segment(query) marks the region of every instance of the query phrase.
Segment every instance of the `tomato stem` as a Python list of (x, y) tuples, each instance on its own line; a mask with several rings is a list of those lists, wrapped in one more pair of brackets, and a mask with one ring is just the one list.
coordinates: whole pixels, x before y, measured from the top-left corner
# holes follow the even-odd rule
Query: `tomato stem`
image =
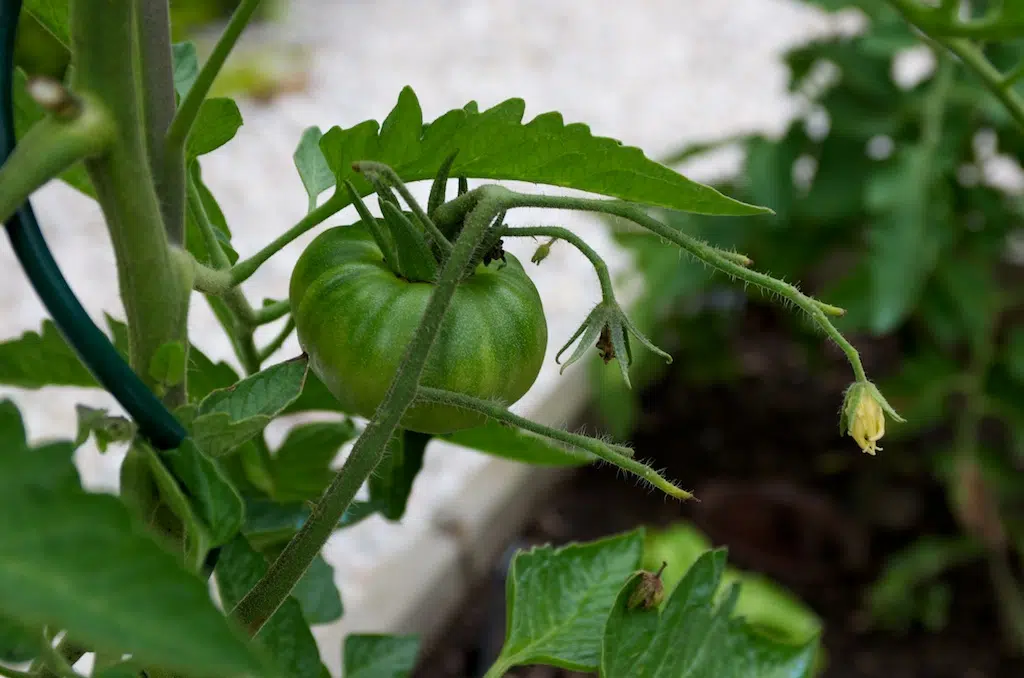
[(437, 245), (445, 258), (452, 251), (452, 245), (434, 222), (423, 209), (404, 183), (394, 170), (388, 166), (380, 163), (366, 161), (354, 164), (353, 167), (364, 174), (376, 174), (384, 178), (389, 185), (397, 190), (417, 218), (420, 224), (426, 231)]
[(523, 237), (546, 236), (566, 241), (580, 251), (591, 263), (599, 280), (602, 295), (606, 301), (614, 302), (615, 300), (611, 279), (607, 265), (599, 255), (577, 235), (565, 228), (539, 226), (541, 227), (505, 227), (501, 234), (508, 237)]
[(439, 275), (420, 323), (391, 384), (373, 417), (357, 440), (348, 458), (313, 509), (308, 520), (271, 565), (263, 578), (243, 598), (230, 614), (254, 636), (286, 598), (330, 536), (359, 489), (380, 461), (405, 412), (414, 400), (427, 358), (465, 269), (494, 217), (500, 212), (506, 196), (505, 188), (491, 187), (479, 195), (479, 201), (466, 218), (465, 225)]
[(833, 313), (839, 309), (803, 294), (795, 286), (760, 272), (749, 269), (726, 256), (719, 250), (683, 232), (668, 226), (653, 217), (644, 209), (626, 202), (562, 196), (532, 195), (507, 191), (505, 208), (523, 207), (549, 208), (596, 212), (626, 218), (682, 248), (695, 258), (733, 277), (738, 278), (787, 299), (808, 314), (811, 318), (844, 352), (857, 380), (862, 381), (867, 380), (858, 352), (835, 327), (825, 313)]
[(545, 426), (509, 412), (506, 408), (491, 402), (455, 392), (421, 386), (417, 391), (417, 400), (453, 406), (479, 413), (501, 422), (509, 424), (565, 444), (582, 449), (648, 482), (658, 489), (675, 498), (683, 500), (693, 498), (692, 494), (676, 486), (648, 466), (632, 458), (633, 451), (625, 447), (611, 444), (589, 437)]

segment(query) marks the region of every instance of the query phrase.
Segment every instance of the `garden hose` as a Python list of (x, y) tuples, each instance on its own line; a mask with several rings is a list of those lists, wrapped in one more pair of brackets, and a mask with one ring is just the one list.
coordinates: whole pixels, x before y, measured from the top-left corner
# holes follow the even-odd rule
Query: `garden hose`
[[(187, 434), (184, 428), (130, 367), (108, 338), (93, 322), (66, 282), (46, 243), (31, 206), (27, 200), (4, 225), (13, 249), (33, 287), (51, 316), (57, 328), (103, 388), (110, 392), (135, 422), (140, 433), (157, 449), (166, 450), (178, 447)], [(16, 145), (13, 104), (15, 38), (22, 0), (3, 0), (0, 4), (0, 124), (0, 164), (6, 161)]]

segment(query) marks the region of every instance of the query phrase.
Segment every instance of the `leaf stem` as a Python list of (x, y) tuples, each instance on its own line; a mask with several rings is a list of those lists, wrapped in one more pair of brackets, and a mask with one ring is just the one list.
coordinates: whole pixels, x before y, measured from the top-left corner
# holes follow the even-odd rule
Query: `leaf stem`
[(459, 393), (421, 386), (417, 391), (417, 400), (448, 405), (483, 414), (491, 418), (584, 450), (603, 460), (639, 477), (672, 497), (683, 500), (693, 498), (692, 494), (678, 487), (660, 475), (655, 470), (632, 458), (633, 452), (629, 448), (605, 443), (596, 439), (545, 426), (511, 413), (505, 408), (493, 403)]
[(111, 145), (114, 135), (114, 127), (110, 116), (99, 102), (90, 96), (82, 96), (77, 104), (78, 114), (68, 121), (51, 114), (35, 124), (19, 142), (10, 156), (0, 169), (0, 221), (5, 222), (34, 191), (79, 160), (100, 154)]
[(183, 99), (167, 131), (165, 143), (168, 153), (183, 153), (186, 141), (199, 110), (211, 87), (242, 32), (260, 3), (260, 0), (241, 0), (210, 55), (199, 72), (195, 81)]
[(468, 216), (464, 227), (441, 271), (420, 323), (391, 384), (373, 417), (357, 440), (347, 460), (317, 503), (304, 525), (271, 565), (266, 574), (243, 598), (230, 614), (254, 636), (285, 599), (329, 537), (364, 482), (380, 461), (406, 410), (413, 401), (427, 358), (464, 271), (493, 218), (500, 212), (504, 189), (493, 187), (479, 195), (479, 202)]
[(293, 241), (335, 214), (349, 204), (345, 197), (336, 190), (334, 194), (319, 207), (307, 214), (291, 228), (258, 252), (247, 259), (237, 262), (231, 269), (232, 285), (239, 285), (253, 275), (259, 267), (271, 257)]
[(847, 357), (857, 380), (863, 381), (867, 380), (858, 352), (833, 325), (826, 315), (827, 311), (835, 308), (805, 295), (794, 286), (738, 264), (716, 249), (687, 234), (666, 225), (651, 216), (643, 209), (635, 205), (619, 201), (557, 196), (522, 194), (509, 191), (503, 206), (507, 208), (518, 207), (529, 207), (565, 209), (603, 213), (627, 219), (678, 245), (694, 257), (731, 276), (767, 290), (787, 299), (807, 313), (816, 324), (837, 344)]

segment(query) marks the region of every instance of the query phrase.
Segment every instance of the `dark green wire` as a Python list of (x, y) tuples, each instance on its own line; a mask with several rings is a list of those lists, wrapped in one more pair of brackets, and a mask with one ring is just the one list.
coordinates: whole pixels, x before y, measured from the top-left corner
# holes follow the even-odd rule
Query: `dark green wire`
[[(136, 423), (141, 434), (157, 449), (167, 450), (177, 448), (187, 435), (184, 428), (130, 367), (103, 332), (94, 324), (68, 285), (52, 256), (39, 227), (30, 203), (26, 203), (4, 224), (13, 249), (32, 285), (52, 317), (57, 328), (100, 384), (111, 393)], [(13, 110), (14, 48), (21, 0), (0, 0), (0, 164), (6, 161), (16, 145)]]

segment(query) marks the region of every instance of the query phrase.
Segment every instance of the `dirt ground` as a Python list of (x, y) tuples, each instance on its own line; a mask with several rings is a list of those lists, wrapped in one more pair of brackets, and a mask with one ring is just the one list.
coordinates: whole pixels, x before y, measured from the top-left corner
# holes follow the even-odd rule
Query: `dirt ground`
[[(864, 589), (877, 575), (888, 556), (922, 534), (952, 534), (957, 531), (942, 489), (922, 467), (918, 472), (892, 472), (892, 464), (862, 455), (850, 440), (838, 437), (836, 418), (847, 376), (840, 357), (823, 347), (825, 359), (811, 371), (804, 356), (772, 321), (756, 314), (743, 322), (754, 325), (737, 346), (743, 377), (731, 385), (687, 385), (680, 367), (643, 392), (643, 415), (633, 439), (637, 454), (696, 492), (701, 501), (683, 505), (669, 501), (606, 467), (580, 469), (543, 504), (508, 551), (538, 543), (593, 539), (640, 525), (661, 526), (683, 517), (694, 521), (718, 544), (729, 545), (731, 564), (765, 573), (799, 594), (824, 620), (829, 665), (824, 678), (995, 678), (1024, 676), (1024, 661), (1008, 656), (985, 563), (960, 568), (947, 577), (954, 593), (947, 627), (938, 634), (914, 627), (902, 635), (871, 628), (864, 604)], [(502, 564), (497, 563), (491, 580), (482, 583), (453, 623), (444, 642), (422, 661), (415, 678), (459, 678), (481, 675), (501, 645), (504, 619)], [(922, 459), (930, 446), (927, 438), (885, 446), (890, 459)], [(891, 346), (874, 345), (865, 353), (869, 368), (885, 369), (896, 357)], [(508, 674), (528, 678), (565, 678), (582, 675), (545, 667), (525, 667)], [(591, 418), (590, 431), (599, 425)]]

